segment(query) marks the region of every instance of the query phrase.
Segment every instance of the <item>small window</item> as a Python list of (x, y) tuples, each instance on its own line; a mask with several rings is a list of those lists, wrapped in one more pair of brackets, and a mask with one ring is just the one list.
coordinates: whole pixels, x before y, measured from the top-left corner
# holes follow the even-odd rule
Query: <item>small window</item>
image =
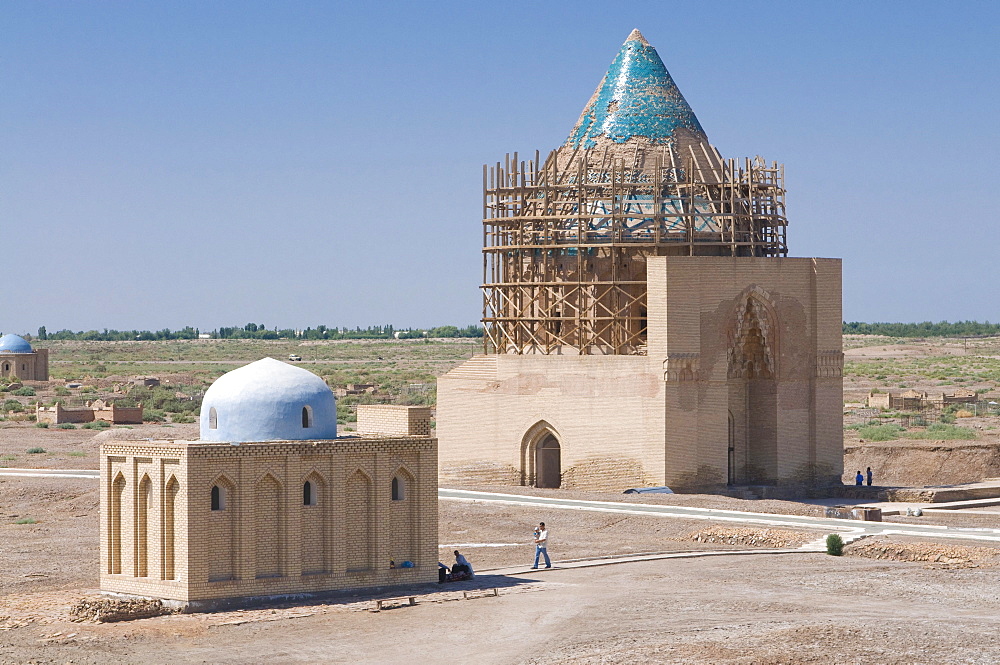
[(218, 415), (215, 407), (211, 407), (209, 413), (209, 429), (218, 429)]
[(313, 425), (313, 416), (311, 407), (307, 405), (302, 408), (302, 428), (311, 428)]
[(392, 501), (401, 501), (405, 499), (405, 486), (403, 481), (398, 477), (393, 477), (391, 487)]
[(313, 506), (317, 504), (317, 500), (315, 487), (310, 481), (306, 481), (303, 486), (303, 505), (309, 506)]
[(214, 485), (211, 490), (211, 511), (221, 511), (225, 510), (225, 493), (224, 489), (217, 485)]

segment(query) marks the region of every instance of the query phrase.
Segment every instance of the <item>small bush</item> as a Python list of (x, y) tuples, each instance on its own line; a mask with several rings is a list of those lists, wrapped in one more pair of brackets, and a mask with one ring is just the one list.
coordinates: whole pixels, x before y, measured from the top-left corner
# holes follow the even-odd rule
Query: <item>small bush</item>
[(844, 544), (840, 535), (835, 533), (827, 535), (826, 542), (826, 550), (828, 555), (835, 556), (842, 556)]
[(40, 421), (35, 423), (35, 427), (40, 428), (48, 428), (50, 424), (50, 423), (44, 421)]
[(59, 386), (55, 388), (54, 392), (56, 396), (67, 396), (71, 395), (71, 391), (66, 388), (62, 386)]
[(71, 451), (67, 454), (72, 457), (83, 457), (87, 456), (87, 453), (83, 451)]
[(939, 417), (939, 422), (946, 424), (952, 424), (956, 422), (956, 415), (952, 413), (942, 413)]
[(88, 422), (82, 425), (83, 428), (88, 429), (105, 429), (111, 426), (107, 421), (101, 420), (96, 420), (94, 421)]
[(173, 423), (184, 424), (188, 424), (196, 422), (195, 418), (189, 415), (185, 415), (180, 415), (172, 416), (171, 420)]
[(166, 421), (166, 417), (163, 411), (158, 410), (154, 409), (144, 410), (143, 419), (144, 422), (161, 422), (161, 423)]
[(33, 447), (26, 450), (27, 454), (39, 454), (47, 452), (44, 448), (40, 447)]
[(9, 399), (5, 400), (2, 406), (3, 411), (16, 413), (25, 411), (24, 406), (17, 400)]
[(957, 418), (967, 418), (974, 417), (974, 413), (970, 411), (966, 410), (960, 410), (955, 413)]
[(35, 524), (38, 522), (34, 519), (30, 518), (23, 518), (14, 522), (19, 525), (26, 525)]
[(17, 396), (35, 396), (36, 392), (33, 387), (28, 386), (24, 386), (10, 393)]
[(57, 428), (62, 429), (76, 429), (76, 428), (75, 424), (71, 423), (62, 423), (58, 425), (57, 424)]

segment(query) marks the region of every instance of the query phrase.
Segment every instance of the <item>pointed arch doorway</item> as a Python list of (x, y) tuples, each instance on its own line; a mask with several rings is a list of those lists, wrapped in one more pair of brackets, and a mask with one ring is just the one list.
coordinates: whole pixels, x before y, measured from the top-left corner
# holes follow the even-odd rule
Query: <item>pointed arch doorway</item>
[(522, 485), (526, 485), (544, 488), (561, 488), (561, 446), (558, 434), (554, 428), (545, 421), (540, 421), (530, 428), (522, 439), (521, 454), (521, 469)]

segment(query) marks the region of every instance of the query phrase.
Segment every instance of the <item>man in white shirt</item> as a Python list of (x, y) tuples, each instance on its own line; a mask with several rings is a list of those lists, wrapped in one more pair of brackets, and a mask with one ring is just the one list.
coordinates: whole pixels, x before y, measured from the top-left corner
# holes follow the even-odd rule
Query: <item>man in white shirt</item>
[(473, 569), (466, 557), (457, 550), (454, 551), (455, 560), (455, 564), (452, 569), (453, 574), (457, 567), (459, 569), (464, 566), (467, 570), (470, 579), (474, 578), (475, 574)]
[(534, 541), (536, 545), (536, 550), (534, 562), (532, 569), (538, 569), (539, 560), (540, 556), (544, 556), (545, 564), (545, 568), (551, 568), (551, 562), (547, 550), (547, 537), (548, 533), (544, 522), (541, 522), (535, 532), (536, 536)]

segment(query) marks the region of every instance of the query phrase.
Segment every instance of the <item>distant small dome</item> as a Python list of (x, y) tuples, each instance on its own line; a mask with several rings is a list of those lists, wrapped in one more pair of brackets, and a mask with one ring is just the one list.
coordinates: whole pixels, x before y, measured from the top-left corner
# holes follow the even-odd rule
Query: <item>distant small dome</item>
[(200, 437), (202, 441), (249, 442), (292, 440), (332, 439), (337, 437), (336, 405), (332, 391), (320, 377), (304, 369), (270, 358), (264, 358), (225, 374), (215, 381), (206, 393), (202, 403), (200, 421)]
[(32, 353), (33, 349), (27, 341), (21, 337), (13, 334), (7, 334), (0, 337), (0, 353)]

